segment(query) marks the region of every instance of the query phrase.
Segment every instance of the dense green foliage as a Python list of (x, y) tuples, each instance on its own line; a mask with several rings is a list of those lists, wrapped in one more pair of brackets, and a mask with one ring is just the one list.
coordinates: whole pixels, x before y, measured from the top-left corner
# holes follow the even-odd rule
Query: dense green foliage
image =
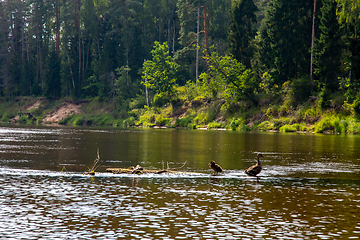
[(229, 35), (230, 47), (229, 51), (236, 59), (242, 63), (248, 68), (252, 67), (250, 63), (252, 57), (252, 53), (251, 44), (250, 44), (256, 33), (254, 26), (257, 20), (255, 14), (258, 10), (257, 6), (254, 4), (253, 0), (235, 0), (231, 9), (231, 25)]
[[(93, 99), (111, 103), (114, 114), (102, 122), (115, 121), (120, 118), (126, 119), (127, 125), (169, 125), (190, 127), (206, 125), (210, 128), (227, 127), (234, 129), (244, 129), (250, 124), (253, 129), (274, 128), (283, 131), (305, 129), (305, 123), (327, 111), (336, 116), (359, 118), (360, 114), (360, 34), (359, 1), (339, 0), (224, 0), (205, 1), (199, 0), (46, 0), (0, 0), (0, 97), (9, 102), (20, 96), (41, 96), (51, 99), (66, 97), (77, 99)], [(282, 125), (271, 120), (290, 116), (294, 118)], [(85, 121), (82, 117), (73, 118), (77, 124)], [(315, 1), (317, 2), (315, 17), (313, 22)], [(313, 33), (315, 45), (311, 47)], [(309, 73), (312, 66), (314, 75)], [(171, 118), (179, 118), (172, 123)], [(8, 114), (2, 118), (9, 119)]]

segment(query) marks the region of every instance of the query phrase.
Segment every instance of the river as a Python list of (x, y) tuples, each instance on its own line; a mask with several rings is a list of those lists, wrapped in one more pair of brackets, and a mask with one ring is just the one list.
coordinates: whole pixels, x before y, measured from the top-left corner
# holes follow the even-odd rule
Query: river
[[(36, 127), (1, 125), (0, 131), (0, 239), (297, 239), (347, 239), (360, 237), (360, 135), (333, 135), (311, 134), (216, 131), (161, 129), (141, 129)], [(104, 172), (107, 167), (127, 167), (139, 165), (147, 169), (160, 169), (164, 166), (178, 168), (186, 162), (183, 171), (197, 173), (171, 174), (116, 175)], [(244, 169), (254, 164), (256, 153), (263, 153), (263, 170), (258, 179), (244, 175)], [(99, 148), (101, 160), (95, 176), (82, 175), (92, 164), (97, 154)], [(212, 159), (223, 167), (224, 173), (214, 177), (208, 164)]]

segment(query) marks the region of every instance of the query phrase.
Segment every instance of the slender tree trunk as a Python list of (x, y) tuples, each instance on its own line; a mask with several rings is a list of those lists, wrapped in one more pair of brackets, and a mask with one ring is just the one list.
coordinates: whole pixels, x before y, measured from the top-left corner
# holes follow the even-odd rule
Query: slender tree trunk
[(39, 47), (40, 63), (40, 67), (39, 71), (40, 69), (40, 75), (41, 83), (42, 95), (44, 91), (44, 81), (43, 77), (42, 64), (42, 48), (41, 43), (40, 41)]
[(168, 56), (170, 56), (170, 37), (171, 21), (171, 11), (170, 4), (170, 0), (168, 0), (169, 13), (168, 14), (168, 24), (167, 22), (168, 28), (168, 32), (167, 30), (168, 38), (167, 40), (168, 44)]
[(25, 19), (23, 8), (23, 3), (22, 1), (20, 2), (21, 6), (21, 12), (20, 10), (21, 18), (21, 44), (22, 42), (21, 46), (22, 50), (21, 48), (22, 56), (22, 64), (24, 67), (25, 57), (25, 35), (24, 31)]
[(67, 51), (66, 49), (65, 51), (67, 56), (69, 67), (70, 72), (72, 80), (73, 90), (75, 89), (75, 83), (73, 75), (73, 72), (71, 67), (71, 63), (68, 52)]
[[(125, 40), (126, 56), (126, 66), (128, 69), (129, 63), (129, 44), (128, 35), (129, 33), (127, 27), (127, 11), (128, 7), (127, 4), (127, 0), (125, 0), (124, 4), (125, 10)], [(127, 69), (126, 71), (126, 83), (127, 87), (129, 85), (128, 80), (128, 75), (129, 71)]]
[(81, 30), (80, 23), (80, 0), (78, 0), (78, 4), (77, 9), (78, 13), (77, 14), (78, 33), (78, 41), (79, 61), (79, 65), (78, 82), (79, 87), (78, 85), (79, 91), (78, 91), (80, 94), (81, 84), (81, 51), (81, 35), (80, 28)]
[(41, 87), (41, 93), (43, 93), (43, 83), (41, 67), (41, 28), (41, 22), (40, 17), (41, 19), (40, 11), (40, 7), (37, 3), (36, 10), (37, 25), (36, 27), (37, 31), (36, 38), (36, 45), (37, 64), (37, 74), (36, 72), (37, 79), (40, 79)]
[(55, 5), (56, 3), (55, 9), (56, 15), (55, 13), (56, 17), (56, 54), (59, 55), (60, 41), (60, 25), (59, 21), (60, 15), (58, 3), (58, 0), (56, 0)]
[[(149, 95), (148, 88), (147, 85), (145, 91), (146, 89), (146, 97), (147, 105), (149, 108)], [(148, 82), (146, 75), (146, 71), (145, 74), (145, 81), (147, 84), (147, 80)], [(145, 62), (146, 62), (145, 58), (144, 61)]]
[(85, 62), (85, 41), (83, 37), (82, 36), (83, 41), (82, 42), (82, 72), (84, 78)]
[(196, 87), (198, 84), (198, 76), (199, 60), (199, 37), (200, 31), (199, 33), (200, 23), (200, 7), (198, 2), (197, 13), (197, 35), (196, 52)]
[(207, 33), (208, 35), (207, 28), (207, 22), (206, 7), (206, 3), (205, 1), (203, 6), (204, 16), (204, 26), (205, 42), (205, 50), (207, 57), (208, 55), (208, 44)]
[(175, 42), (176, 32), (176, 28), (175, 21), (173, 21), (173, 30), (174, 28), (173, 33), (172, 48), (172, 52), (175, 53)]
[(313, 53), (314, 47), (315, 29), (316, 11), (316, 4), (317, 0), (314, 0), (313, 18), (312, 27), (312, 31), (311, 48), (310, 65), (310, 76), (312, 88), (314, 87), (314, 83), (313, 68)]
[(86, 58), (86, 64), (85, 68), (88, 69), (89, 62), (90, 48), (91, 43), (91, 39), (89, 37), (88, 46)]

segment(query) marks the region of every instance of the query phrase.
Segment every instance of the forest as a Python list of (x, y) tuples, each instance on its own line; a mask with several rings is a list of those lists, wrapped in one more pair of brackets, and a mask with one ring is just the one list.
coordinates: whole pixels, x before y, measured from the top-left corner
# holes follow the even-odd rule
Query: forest
[(346, 0), (182, 0), (0, 0), (0, 96), (3, 102), (11, 102), (20, 97), (44, 97), (49, 100), (68, 99), (105, 102), (109, 104), (108, 117), (127, 126), (147, 126), (162, 125), (194, 128), (204, 126), (211, 128), (250, 129), (267, 130), (360, 133), (360, 95), (360, 0)]

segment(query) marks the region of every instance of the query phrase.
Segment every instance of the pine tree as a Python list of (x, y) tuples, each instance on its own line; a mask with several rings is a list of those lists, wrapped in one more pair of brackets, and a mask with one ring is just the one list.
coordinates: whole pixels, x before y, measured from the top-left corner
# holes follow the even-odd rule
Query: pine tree
[(233, 56), (236, 59), (242, 63), (248, 68), (252, 67), (251, 66), (250, 61), (253, 53), (251, 45), (251, 42), (255, 35), (255, 30), (254, 26), (257, 22), (255, 12), (259, 10), (252, 0), (234, 0), (232, 6), (230, 13), (231, 23), (230, 31), (229, 35), (230, 47), (230, 52)]
[(320, 24), (319, 28), (320, 32), (320, 37), (316, 40), (314, 50), (314, 68), (319, 88), (326, 87), (329, 91), (333, 92), (338, 90), (339, 85), (338, 78), (340, 73), (341, 61), (341, 54), (342, 50), (341, 41), (341, 33), (339, 25), (336, 14), (337, 5), (335, 1), (331, 0), (324, 0), (323, 5), (320, 11)]
[(45, 81), (44, 93), (45, 97), (50, 98), (56, 98), (60, 97), (61, 91), (61, 80), (60, 73), (61, 71), (60, 60), (57, 53), (56, 52), (56, 47), (54, 46), (52, 50), (51, 50), (46, 62)]
[(259, 46), (267, 47), (268, 51), (264, 51), (260, 59), (261, 64), (269, 68), (268, 71), (274, 76), (274, 84), (281, 85), (286, 81), (296, 78), (300, 78), (309, 74), (310, 58), (311, 29), (312, 23), (313, 0), (307, 0), (301, 1), (293, 0), (274, 0), (270, 5), (265, 19), (264, 28), (261, 32)]

